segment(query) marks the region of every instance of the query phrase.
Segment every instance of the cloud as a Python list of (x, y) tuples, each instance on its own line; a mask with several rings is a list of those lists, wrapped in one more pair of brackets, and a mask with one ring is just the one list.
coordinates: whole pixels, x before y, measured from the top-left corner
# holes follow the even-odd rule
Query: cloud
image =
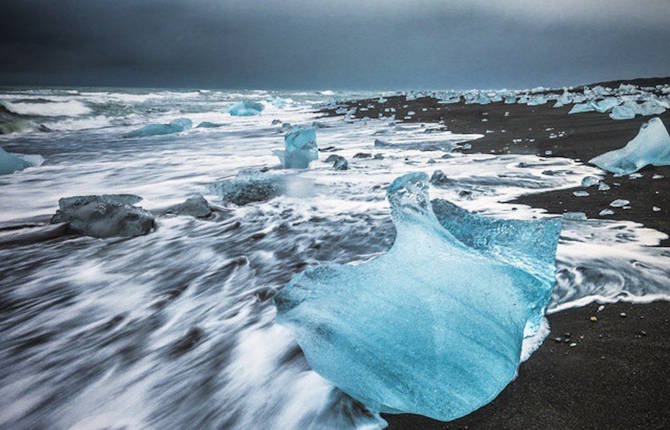
[(666, 52), (670, 37), (666, 21), (670, 13), (670, 2), (649, 0), (536, 1), (524, 0), (491, 1), (393, 0), (272, 1), (158, 0), (104, 0), (74, 1), (23, 0), (6, 5), (0, 18), (0, 83), (21, 83), (121, 85), (311, 88), (335, 87), (354, 88), (458, 87), (555, 85), (605, 79), (669, 73), (670, 61)]

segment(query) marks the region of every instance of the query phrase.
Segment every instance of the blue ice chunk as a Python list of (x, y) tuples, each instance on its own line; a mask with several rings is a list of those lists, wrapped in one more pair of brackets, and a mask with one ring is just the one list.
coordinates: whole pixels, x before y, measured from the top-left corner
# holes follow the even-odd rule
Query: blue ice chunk
[(588, 102), (584, 103), (578, 103), (574, 105), (568, 113), (568, 114), (572, 114), (588, 112), (594, 111), (596, 110), (593, 102)]
[(614, 120), (622, 120), (631, 119), (635, 117), (636, 113), (634, 109), (628, 104), (624, 103), (623, 105), (619, 106), (615, 106), (610, 114), (610, 118)]
[(536, 95), (531, 97), (527, 104), (529, 105), (527, 106), (535, 106), (542, 105), (546, 104), (547, 100), (547, 98), (543, 95)]
[(611, 151), (591, 159), (589, 162), (603, 169), (616, 174), (630, 174), (650, 164), (656, 166), (670, 165), (670, 137), (661, 119), (659, 118), (654, 118), (641, 126), (640, 130), (637, 136), (624, 147), (620, 149)]
[(210, 122), (208, 121), (202, 121), (204, 122), (200, 122), (196, 128), (218, 128), (223, 126), (224, 124)]
[(428, 176), (423, 173), (412, 173), (396, 179), (386, 191), (397, 233), (395, 243), (387, 253), (373, 260), (355, 265), (326, 264), (309, 269), (292, 279), (275, 297), (277, 321), (292, 330), (311, 367), (339, 388), (375, 411), (394, 413), (411, 412), (446, 421), (466, 415), (491, 401), (515, 377), (525, 336), (536, 334), (553, 289), (555, 270), (554, 261), (561, 225), (559, 220), (535, 221), (494, 220), (470, 213), (446, 201), (428, 199)]
[(568, 104), (572, 102), (572, 100), (570, 94), (567, 90), (564, 90), (563, 94), (559, 97), (553, 107), (558, 108)]
[(652, 99), (647, 101), (637, 106), (639, 113), (644, 116), (655, 115), (660, 115), (664, 113), (667, 107), (667, 106), (661, 103), (657, 99)]
[(594, 176), (587, 176), (582, 179), (581, 186), (584, 187), (590, 187), (599, 183), (600, 179)]
[(615, 97), (609, 97), (599, 101), (593, 103), (593, 107), (597, 112), (604, 113), (608, 111), (614, 107), (619, 105), (621, 102)]
[(244, 100), (233, 105), (229, 110), (230, 115), (235, 116), (251, 116), (260, 114), (264, 110), (264, 105), (261, 103), (248, 100)]
[(182, 132), (191, 128), (192, 124), (191, 120), (184, 118), (178, 118), (166, 124), (149, 124), (137, 130), (132, 131), (122, 136), (125, 138), (131, 138), (155, 136), (172, 134)]
[(316, 132), (314, 127), (295, 127), (285, 134), (285, 151), (275, 151), (275, 154), (279, 157), (284, 168), (301, 169), (308, 168), (311, 161), (318, 159), (318, 149), (316, 139)]
[(12, 154), (8, 153), (4, 149), (0, 148), (0, 175), (5, 174), (13, 173), (24, 169), (35, 165), (24, 159)]
[(266, 201), (278, 196), (282, 191), (282, 182), (280, 176), (272, 175), (258, 171), (241, 171), (235, 178), (215, 183), (210, 186), (213, 192), (219, 196), (222, 201), (232, 203), (239, 206), (246, 205), (250, 203)]
[(491, 100), (487, 94), (483, 93), (479, 93), (479, 94), (476, 100), (476, 103), (483, 105), (490, 104), (491, 102)]

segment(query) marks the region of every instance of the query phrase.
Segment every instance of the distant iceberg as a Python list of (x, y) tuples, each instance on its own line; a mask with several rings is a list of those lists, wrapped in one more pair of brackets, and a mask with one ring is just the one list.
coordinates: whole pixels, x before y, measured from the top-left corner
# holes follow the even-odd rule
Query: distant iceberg
[(260, 114), (264, 109), (264, 105), (261, 103), (248, 100), (244, 100), (233, 105), (229, 110), (230, 115), (235, 116), (252, 116)]
[(0, 175), (8, 174), (23, 170), (27, 168), (41, 165), (43, 161), (42, 157), (38, 155), (18, 155), (9, 153), (0, 147)]
[(191, 120), (184, 118), (178, 118), (166, 124), (149, 124), (137, 130), (128, 133), (123, 136), (125, 138), (131, 138), (146, 137), (172, 134), (182, 132), (191, 128), (192, 124)]
[(656, 166), (670, 165), (670, 137), (663, 123), (660, 118), (654, 118), (641, 126), (640, 130), (637, 136), (624, 147), (620, 149), (611, 151), (594, 158), (589, 161), (594, 164), (602, 169), (617, 174), (630, 174), (650, 164)]
[(339, 388), (375, 411), (394, 413), (415, 413), (446, 421), (466, 415), (491, 401), (516, 375), (524, 339), (537, 334), (553, 289), (555, 269), (554, 262), (561, 226), (559, 221), (516, 221), (494, 220), (472, 214), (445, 201), (428, 201), (428, 176), (423, 173), (412, 173), (396, 179), (386, 191), (397, 232), (395, 243), (387, 253), (371, 261), (355, 265), (326, 264), (309, 269), (294, 278), (276, 295), (277, 321), (292, 330), (311, 367)]
[(275, 154), (279, 157), (284, 168), (299, 169), (304, 169), (309, 167), (310, 162), (318, 159), (318, 148), (316, 140), (316, 132), (314, 127), (295, 127), (285, 134), (285, 151), (275, 151)]

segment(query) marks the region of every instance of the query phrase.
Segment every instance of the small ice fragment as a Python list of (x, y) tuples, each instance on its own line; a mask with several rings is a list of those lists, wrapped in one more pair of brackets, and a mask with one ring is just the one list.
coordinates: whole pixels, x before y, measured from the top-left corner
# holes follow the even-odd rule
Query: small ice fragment
[(8, 153), (4, 149), (0, 148), (0, 175), (12, 173), (23, 170), (23, 169), (34, 166), (42, 163), (34, 163), (14, 154)]
[(275, 151), (275, 153), (280, 159), (284, 168), (297, 169), (303, 169), (308, 168), (311, 161), (318, 159), (318, 148), (316, 140), (316, 132), (314, 127), (293, 127), (285, 136), (285, 151)]
[(600, 182), (598, 185), (598, 190), (601, 191), (605, 191), (610, 190), (610, 186), (607, 184), (603, 182)]
[(573, 195), (577, 197), (584, 197), (589, 196), (589, 193), (586, 191), (580, 190), (578, 190), (573, 192)]
[(229, 112), (230, 116), (251, 116), (260, 114), (264, 110), (264, 106), (262, 103), (249, 100), (244, 100), (237, 103), (230, 107)]
[(545, 155), (552, 155), (552, 151), (551, 150), (547, 150), (543, 153), (545, 153)]
[(213, 122), (206, 121), (202, 121), (204, 122), (200, 122), (196, 128), (218, 128), (223, 126), (223, 124), (211, 123)]
[(149, 212), (134, 205), (140, 201), (141, 197), (125, 194), (116, 195), (95, 195), (61, 198), (58, 203), (60, 207), (51, 219), (52, 224), (67, 222), (72, 230), (95, 238), (105, 238), (118, 236), (125, 237), (132, 237), (146, 234), (155, 227), (154, 216)]
[(188, 198), (182, 203), (169, 207), (161, 212), (165, 214), (182, 215), (191, 216), (197, 218), (203, 218), (209, 216), (212, 211), (206, 199), (202, 195), (198, 194)]
[(637, 106), (639, 113), (644, 116), (655, 115), (660, 115), (666, 111), (666, 107), (660, 103), (655, 99), (651, 99)]
[(620, 101), (615, 97), (609, 97), (593, 104), (594, 107), (597, 112), (604, 113), (616, 106), (620, 105)]
[(614, 213), (615, 212), (610, 209), (604, 209), (599, 212), (599, 216), (604, 216), (613, 215)]
[(166, 124), (149, 124), (141, 128), (128, 133), (123, 136), (125, 138), (132, 138), (156, 136), (178, 133), (191, 129), (192, 125), (191, 119), (183, 118), (178, 118)]
[(610, 114), (610, 118), (614, 120), (625, 120), (634, 118), (637, 114), (635, 112), (629, 105), (625, 104), (620, 106), (615, 106)]
[(441, 170), (435, 170), (432, 175), (430, 179), (430, 183), (435, 186), (444, 186), (448, 184), (450, 182), (448, 178), (445, 173)]
[(281, 181), (279, 177), (255, 171), (243, 171), (238, 173), (236, 177), (232, 179), (219, 182), (211, 185), (211, 189), (225, 202), (229, 202), (234, 204), (240, 206), (255, 202), (267, 201), (277, 196), (281, 193), (282, 189)]
[(333, 163), (333, 168), (336, 170), (348, 170), (348, 164), (347, 160), (343, 157), (338, 155), (332, 154), (324, 161), (327, 163)]
[(657, 212), (661, 211), (661, 208), (656, 206), (653, 206), (652, 208), (653, 212)]
[(652, 179), (662, 179), (665, 177), (662, 175), (658, 174), (654, 174), (652, 177)]
[(587, 176), (582, 179), (581, 186), (584, 187), (590, 187), (594, 185), (598, 184), (599, 180), (600, 179), (594, 176)]
[(538, 95), (531, 97), (527, 105), (530, 106), (535, 106), (542, 105), (546, 104), (547, 100), (545, 96), (543, 95)]
[(562, 215), (563, 219), (577, 221), (587, 220), (587, 215), (583, 212), (567, 212)]
[(624, 147), (620, 149), (611, 151), (593, 158), (589, 162), (596, 165), (602, 169), (617, 174), (630, 174), (650, 164), (657, 166), (661, 166), (670, 164), (670, 137), (661, 119), (654, 118), (642, 125), (637, 136)]
[(617, 199), (613, 201), (610, 204), (611, 207), (618, 208), (626, 206), (630, 204), (630, 201), (623, 199)]
[(574, 114), (579, 113), (590, 112), (595, 110), (595, 108), (592, 102), (587, 102), (589, 103), (581, 103), (575, 104), (572, 108), (568, 113), (569, 114)]

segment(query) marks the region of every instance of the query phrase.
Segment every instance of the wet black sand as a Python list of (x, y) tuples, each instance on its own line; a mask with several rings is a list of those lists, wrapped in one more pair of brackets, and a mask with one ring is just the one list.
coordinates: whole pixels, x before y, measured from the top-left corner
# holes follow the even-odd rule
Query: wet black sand
[[(392, 115), (385, 108), (395, 108), (396, 121), (432, 124), (442, 122), (445, 127), (455, 133), (473, 133), (484, 134), (483, 138), (470, 142), (472, 147), (462, 152), (500, 154), (532, 154), (544, 157), (565, 157), (585, 162), (598, 155), (625, 146), (638, 132), (641, 125), (652, 117), (638, 117), (630, 120), (612, 120), (607, 113), (592, 112), (568, 115), (571, 105), (553, 109), (553, 101), (539, 106), (531, 106), (499, 102), (486, 105), (458, 103), (454, 104), (440, 104), (436, 98), (424, 97), (407, 101), (404, 96), (388, 97), (385, 103), (379, 104), (376, 99), (360, 100), (347, 103), (347, 107), (358, 107), (356, 118), (377, 118), (380, 112), (386, 117)], [(606, 174), (605, 182), (611, 186), (610, 191), (597, 191), (597, 187), (588, 188), (589, 197), (575, 197), (572, 192), (585, 189), (580, 187), (523, 196), (514, 202), (545, 209), (550, 213), (583, 212), (592, 218), (598, 218), (634, 221), (670, 235), (670, 166), (660, 167), (648, 166), (640, 172), (644, 177), (633, 179)], [(601, 216), (597, 215), (617, 198), (631, 201), (630, 209), (612, 209), (616, 214)], [(670, 128), (670, 110), (658, 117)], [(670, 240), (665, 239), (660, 245), (670, 247)], [(335, 115), (334, 110), (325, 110), (326, 115)], [(662, 179), (651, 179), (655, 175), (662, 175)], [(416, 112), (409, 118), (405, 118), (410, 111)], [(654, 205), (662, 210), (653, 212)]]
[[(551, 334), (538, 351), (520, 367), (519, 376), (490, 404), (466, 417), (450, 423), (445, 423), (407, 414), (384, 416), (392, 429), (670, 429), (670, 302), (657, 302), (649, 304), (613, 303), (598, 313), (598, 304), (549, 315)], [(640, 126), (651, 118), (638, 116), (634, 119), (615, 121), (605, 114), (594, 112), (568, 115), (571, 105), (554, 109), (553, 101), (541, 106), (495, 103), (486, 105), (470, 104), (441, 104), (430, 96), (407, 101), (404, 96), (393, 96), (380, 105), (376, 99), (352, 101), (344, 105), (358, 108), (356, 118), (390, 117), (385, 109), (394, 108), (397, 122), (427, 123), (434, 127), (437, 122), (455, 133), (479, 133), (485, 136), (471, 143), (473, 147), (463, 152), (502, 154), (533, 154), (544, 157), (566, 157), (585, 162), (602, 153), (622, 147), (638, 133)], [(583, 212), (589, 217), (633, 221), (670, 235), (670, 166), (643, 168), (641, 178), (617, 177), (608, 173), (603, 180), (611, 189), (599, 192), (597, 187), (568, 189), (524, 195), (513, 202), (545, 209), (550, 213)], [(630, 200), (630, 209), (612, 208), (614, 215), (598, 216), (615, 199)], [(670, 78), (654, 78), (630, 83), (654, 85), (670, 82)], [(670, 110), (659, 116), (670, 128)], [(588, 197), (577, 197), (572, 193), (578, 190), (589, 191)], [(607, 82), (613, 88), (627, 81)], [(335, 115), (335, 110), (324, 110), (325, 115)], [(666, 239), (659, 246), (670, 246), (670, 240)], [(405, 118), (410, 111), (416, 112), (409, 118)], [(652, 179), (654, 175), (662, 175), (661, 179)], [(654, 205), (662, 210), (653, 212)]]

